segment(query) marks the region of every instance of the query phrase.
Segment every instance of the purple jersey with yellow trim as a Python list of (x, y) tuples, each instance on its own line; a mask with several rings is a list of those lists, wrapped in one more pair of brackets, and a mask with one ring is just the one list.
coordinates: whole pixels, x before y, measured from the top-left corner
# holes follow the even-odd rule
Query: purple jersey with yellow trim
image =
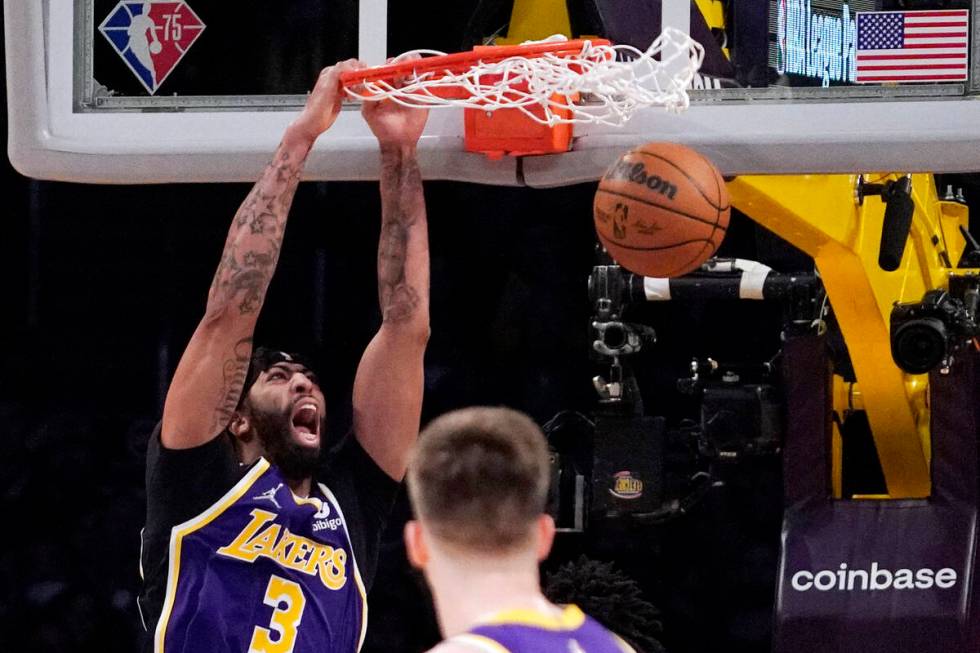
[(634, 653), (633, 649), (620, 638), (586, 615), (577, 606), (569, 605), (557, 616), (549, 616), (534, 611), (518, 610), (503, 612), (464, 633), (447, 640), (487, 653)]
[(171, 534), (167, 590), (154, 638), (155, 653), (260, 653), (353, 653), (360, 649), (366, 628), (367, 613), (364, 587), (355, 562), (345, 520), (338, 503), (326, 485), (318, 484), (308, 499), (297, 498), (277, 469), (261, 458), (227, 494), (200, 515), (173, 528)]

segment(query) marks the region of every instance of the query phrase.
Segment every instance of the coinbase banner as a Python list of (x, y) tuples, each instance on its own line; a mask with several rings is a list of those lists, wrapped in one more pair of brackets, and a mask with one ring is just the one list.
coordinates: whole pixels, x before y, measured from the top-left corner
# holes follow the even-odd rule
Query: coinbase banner
[(869, 653), (873, 651), (939, 653), (980, 650), (980, 611), (976, 584), (977, 524), (980, 471), (977, 442), (980, 435), (980, 357), (975, 352), (962, 356), (946, 374), (930, 374), (931, 492), (928, 498), (895, 500), (835, 499), (829, 496), (830, 461), (829, 380), (826, 354), (818, 338), (803, 337), (787, 340), (783, 352), (789, 416), (783, 453), (785, 505), (773, 648), (778, 653)]
[(823, 643), (824, 650), (842, 651), (859, 650), (858, 641), (880, 646), (887, 641), (903, 647), (862, 648), (868, 650), (960, 651), (967, 633), (963, 632), (973, 570), (976, 510), (963, 506), (939, 506), (925, 500), (909, 502), (867, 501), (845, 501), (798, 508), (786, 514), (780, 580), (777, 596), (780, 650), (810, 650), (814, 638)]

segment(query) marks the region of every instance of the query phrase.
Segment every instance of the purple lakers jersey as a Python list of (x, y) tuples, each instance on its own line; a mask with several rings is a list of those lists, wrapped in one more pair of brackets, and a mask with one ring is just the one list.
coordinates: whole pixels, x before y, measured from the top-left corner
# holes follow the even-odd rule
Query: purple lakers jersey
[(557, 617), (526, 610), (517, 610), (500, 613), (463, 634), (452, 637), (448, 641), (464, 645), (477, 651), (488, 653), (633, 653), (633, 649), (620, 638), (583, 613), (577, 606), (569, 605)]
[(167, 590), (154, 639), (155, 653), (257, 653), (358, 652), (363, 641), (367, 619), (365, 592), (353, 555), (346, 524), (338, 502), (326, 486), (317, 484), (308, 499), (297, 498), (274, 466), (262, 459), (222, 498), (198, 516), (171, 529)]

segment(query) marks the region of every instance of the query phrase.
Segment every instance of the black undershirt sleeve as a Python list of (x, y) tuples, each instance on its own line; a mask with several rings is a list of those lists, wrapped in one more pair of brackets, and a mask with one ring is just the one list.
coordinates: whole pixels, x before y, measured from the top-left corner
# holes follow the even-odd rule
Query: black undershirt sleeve
[(246, 469), (238, 464), (229, 434), (223, 433), (199, 446), (187, 449), (166, 449), (160, 442), (161, 424), (157, 425), (150, 437), (147, 452), (146, 477), (146, 521), (141, 536), (141, 571), (144, 582), (139, 602), (141, 613), (148, 630), (153, 628), (159, 615), (166, 587), (169, 543), (172, 528), (200, 514), (224, 495), (240, 480)]
[(349, 433), (342, 444), (329, 456), (323, 478), (326, 484), (336, 495), (344, 514), (359, 570), (366, 587), (369, 590), (376, 572), (381, 537), (397, 497), (401, 484), (386, 474), (364, 450), (353, 434)]

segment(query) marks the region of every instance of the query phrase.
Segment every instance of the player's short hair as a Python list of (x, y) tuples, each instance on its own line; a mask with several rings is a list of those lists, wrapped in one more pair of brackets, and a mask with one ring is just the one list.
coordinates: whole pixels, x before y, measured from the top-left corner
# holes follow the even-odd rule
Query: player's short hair
[(510, 552), (529, 542), (535, 522), (545, 509), (549, 478), (549, 455), (545, 437), (540, 428), (525, 414), (504, 407), (473, 407), (447, 413), (431, 422), (422, 432), (407, 474), (408, 490), (416, 515), (438, 539), (458, 549), (483, 553)]

